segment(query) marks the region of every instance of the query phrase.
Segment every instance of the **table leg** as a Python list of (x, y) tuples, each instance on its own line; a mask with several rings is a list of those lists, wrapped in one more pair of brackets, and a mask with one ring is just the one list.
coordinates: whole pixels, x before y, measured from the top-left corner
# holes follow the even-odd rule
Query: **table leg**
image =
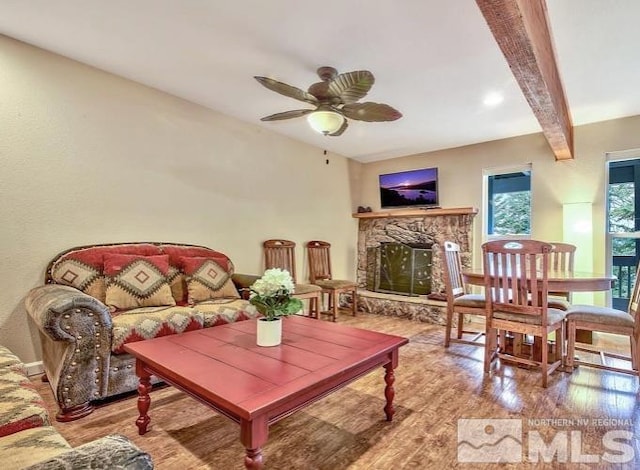
[(262, 452), (262, 446), (266, 443), (268, 436), (268, 422), (265, 416), (261, 416), (249, 421), (241, 420), (240, 424), (241, 428), (241, 441), (246, 449), (246, 454), (244, 460), (245, 469), (253, 470), (259, 470), (263, 468), (264, 464), (264, 460)]
[(385, 384), (386, 382), (385, 391), (386, 404), (384, 409), (386, 416), (386, 421), (392, 421), (393, 416), (395, 412), (393, 404), (393, 400), (395, 395), (395, 391), (393, 387), (395, 380), (393, 362), (389, 362), (389, 363), (385, 365)]
[(136, 371), (139, 377), (138, 394), (139, 394), (137, 404), (139, 415), (138, 419), (136, 421), (136, 425), (139, 430), (139, 435), (143, 435), (147, 432), (147, 428), (151, 418), (148, 416), (148, 412), (150, 405), (150, 399), (149, 392), (151, 391), (150, 374), (143, 369), (142, 365), (137, 363)]
[(258, 470), (262, 469), (264, 465), (263, 459), (262, 448), (250, 449), (246, 448), (246, 454), (244, 462), (245, 462), (245, 467), (250, 470)]

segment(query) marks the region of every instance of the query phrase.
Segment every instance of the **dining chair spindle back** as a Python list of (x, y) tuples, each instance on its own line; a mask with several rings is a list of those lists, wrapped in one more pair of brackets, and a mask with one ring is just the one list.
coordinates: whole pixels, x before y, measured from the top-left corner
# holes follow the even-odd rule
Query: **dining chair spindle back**
[[(548, 384), (548, 376), (562, 364), (565, 339), (565, 311), (548, 307), (548, 275), (551, 244), (534, 240), (521, 240), (517, 241), (501, 240), (488, 242), (482, 245), (485, 283), (485, 295), (487, 299), (487, 335), (485, 351), (485, 372), (489, 373), (494, 360), (499, 358), (539, 368), (542, 373), (542, 386), (546, 388)], [(507, 335), (500, 335), (500, 345), (497, 340), (499, 330), (541, 338), (541, 357), (535, 357), (531, 348), (532, 353), (527, 357), (507, 352)], [(549, 348), (547, 343), (548, 335), (555, 331), (556, 347), (560, 352), (557, 359), (549, 364)]]
[[(470, 331), (463, 329), (465, 315), (476, 315), (485, 317), (486, 307), (484, 295), (480, 294), (467, 294), (462, 274), (462, 263), (459, 245), (446, 240), (443, 245), (443, 265), (447, 303), (446, 321), (444, 347), (448, 348), (451, 342), (470, 344), (478, 346), (485, 346), (479, 340), (484, 336), (484, 332)], [(457, 333), (455, 338), (451, 338), (451, 333), (454, 314), (457, 314)], [(464, 339), (464, 334), (470, 334), (474, 335), (472, 339)]]
[[(568, 243), (552, 242), (552, 247), (550, 255), (549, 269), (558, 272), (574, 272), (576, 246)], [(559, 308), (566, 311), (570, 306), (571, 298), (571, 292), (550, 292), (549, 295), (551, 296), (550, 303), (554, 308)]]
[(271, 239), (263, 242), (263, 249), (265, 264), (265, 269), (278, 268), (288, 271), (291, 275), (295, 284), (293, 297), (303, 300), (309, 300), (309, 316), (317, 319), (320, 309), (320, 305), (322, 298), (322, 290), (319, 286), (312, 284), (297, 284), (295, 264), (295, 242), (287, 240), (275, 239)]
[(327, 310), (322, 309), (320, 313), (330, 315), (335, 323), (340, 303), (340, 295), (346, 293), (351, 294), (352, 298), (351, 306), (352, 314), (355, 317), (357, 309), (357, 283), (347, 280), (337, 280), (332, 278), (330, 251), (331, 244), (325, 241), (314, 240), (307, 243), (306, 247), (308, 255), (310, 282), (319, 286), (322, 290), (323, 298), (326, 293), (328, 297), (328, 306)]

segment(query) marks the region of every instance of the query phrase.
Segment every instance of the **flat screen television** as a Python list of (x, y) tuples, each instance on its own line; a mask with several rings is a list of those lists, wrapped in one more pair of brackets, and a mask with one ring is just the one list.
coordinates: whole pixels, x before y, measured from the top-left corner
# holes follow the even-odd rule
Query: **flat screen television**
[(438, 190), (438, 172), (437, 168), (428, 168), (422, 169), (412, 170), (380, 175), (379, 180), (381, 208), (421, 207), (437, 207), (439, 199)]

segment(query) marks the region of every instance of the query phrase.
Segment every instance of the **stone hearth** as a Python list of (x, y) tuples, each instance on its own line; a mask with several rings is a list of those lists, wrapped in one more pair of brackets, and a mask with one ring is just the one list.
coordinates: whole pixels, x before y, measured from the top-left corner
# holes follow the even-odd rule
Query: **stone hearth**
[(395, 294), (374, 292), (363, 289), (358, 289), (358, 306), (359, 310), (380, 315), (391, 316), (395, 316), (420, 321), (444, 325), (446, 312), (446, 302), (428, 299), (427, 296), (407, 296)]

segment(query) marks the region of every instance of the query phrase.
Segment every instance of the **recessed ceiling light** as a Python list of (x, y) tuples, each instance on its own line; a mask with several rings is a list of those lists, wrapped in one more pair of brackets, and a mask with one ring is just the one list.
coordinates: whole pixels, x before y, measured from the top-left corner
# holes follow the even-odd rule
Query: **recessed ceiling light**
[(497, 92), (491, 92), (486, 95), (485, 96), (483, 100), (483, 104), (488, 107), (494, 107), (498, 105), (503, 102), (504, 98), (503, 95)]

